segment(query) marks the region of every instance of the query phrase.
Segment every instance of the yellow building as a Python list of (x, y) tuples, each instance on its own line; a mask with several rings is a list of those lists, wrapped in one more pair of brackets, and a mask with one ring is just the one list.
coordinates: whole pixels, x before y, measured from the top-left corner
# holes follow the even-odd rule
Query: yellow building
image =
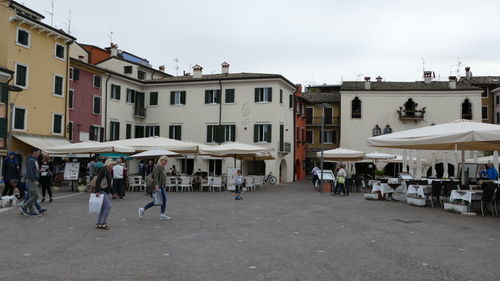
[[(316, 153), (321, 151), (321, 129), (323, 124), (323, 146), (324, 150), (338, 148), (340, 139), (340, 85), (324, 85), (320, 86), (313, 86), (307, 87), (305, 93), (301, 96), (305, 102), (306, 132), (305, 140), (306, 142), (306, 161), (305, 168), (307, 173), (310, 173), (315, 162), (318, 162)], [(332, 165), (325, 162), (325, 169), (333, 169)]]
[(41, 22), (44, 17), (40, 14), (14, 1), (0, 0), (0, 33), (3, 37), (0, 41), (0, 67), (15, 71), (11, 83), (23, 90), (19, 92), (9, 92), (7, 101), (2, 98), (2, 108), (7, 108), (8, 124), (7, 129), (12, 135), (7, 137), (7, 149), (25, 155), (29, 154), (32, 145), (42, 149), (54, 145), (69, 143), (66, 139), (68, 119), (67, 93), (69, 70), (69, 44), (76, 39), (64, 32)]

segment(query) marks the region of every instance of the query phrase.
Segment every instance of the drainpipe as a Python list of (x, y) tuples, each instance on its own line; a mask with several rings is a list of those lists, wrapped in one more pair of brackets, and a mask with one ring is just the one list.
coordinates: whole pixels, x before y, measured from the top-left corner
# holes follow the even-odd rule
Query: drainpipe
[(107, 123), (108, 115), (108, 111), (107, 113), (108, 105), (108, 82), (111, 76), (111, 73), (109, 73), (107, 79), (106, 78), (105, 89), (105, 109), (104, 114), (105, 112), (104, 133), (104, 141), (107, 141), (107, 130), (106, 130), (108, 122)]
[(9, 82), (13, 80), (13, 75), (15, 74), (12, 74), (10, 79), (6, 82), (5, 87), (7, 87), (7, 100), (8, 104), (6, 104), (6, 108), (8, 106), (5, 117), (7, 118), (7, 110), (8, 112), (8, 132), (7, 139), (6, 148), (8, 151), (12, 151), (12, 141), (13, 121), (13, 117), (14, 103), (10, 101), (10, 93), (8, 89)]
[(296, 112), (295, 93), (296, 93), (298, 89), (295, 89), (297, 90), (293, 93), (292, 94), (292, 108), (293, 128), (293, 135), (292, 144), (294, 145), (293, 150), (293, 178), (295, 182), (297, 180), (296, 175), (296, 165), (295, 167), (296, 155), (297, 146), (296, 135), (296, 131), (297, 127), (296, 122)]
[(218, 80), (220, 89), (219, 102), (219, 115), (218, 136), (219, 134), (218, 142), (219, 146), (221, 144), (222, 132), (221, 122), (222, 110), (222, 83), (220, 79)]
[(69, 116), (68, 104), (69, 100), (69, 89), (70, 85), (69, 80), (69, 73), (70, 61), (69, 50), (70, 46), (69, 45), (74, 41), (69, 41), (66, 45), (66, 80), (65, 78), (66, 84), (65, 107), (64, 120), (65, 127), (64, 134), (63, 133), (64, 138), (67, 138), (68, 134)]

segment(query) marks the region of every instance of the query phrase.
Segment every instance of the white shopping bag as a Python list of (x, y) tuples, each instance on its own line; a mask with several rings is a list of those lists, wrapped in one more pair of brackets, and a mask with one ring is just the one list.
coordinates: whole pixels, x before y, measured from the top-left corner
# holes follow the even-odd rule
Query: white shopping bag
[(102, 194), (98, 197), (97, 198), (95, 193), (93, 193), (90, 195), (89, 202), (89, 213), (94, 213), (98, 214), (100, 213), (103, 202), (103, 200), (105, 195)]
[(162, 205), (163, 201), (161, 194), (161, 192), (160, 191), (156, 191), (152, 193), (153, 197), (154, 205), (157, 206)]

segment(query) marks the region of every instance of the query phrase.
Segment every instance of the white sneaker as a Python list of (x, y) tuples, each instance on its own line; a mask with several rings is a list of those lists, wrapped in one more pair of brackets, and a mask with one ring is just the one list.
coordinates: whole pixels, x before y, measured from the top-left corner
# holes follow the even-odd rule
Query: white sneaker
[(144, 214), (144, 210), (145, 212), (144, 208), (139, 208), (138, 210), (138, 214), (139, 218), (142, 218)]
[(161, 214), (160, 217), (161, 220), (170, 220), (171, 218), (171, 217), (164, 215), (166, 214)]

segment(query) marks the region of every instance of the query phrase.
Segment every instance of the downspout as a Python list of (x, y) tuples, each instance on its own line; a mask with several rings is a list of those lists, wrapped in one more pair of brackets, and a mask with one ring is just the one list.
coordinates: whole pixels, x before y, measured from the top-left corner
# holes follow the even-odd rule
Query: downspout
[(219, 102), (219, 120), (218, 129), (219, 133), (218, 143), (219, 145), (221, 144), (222, 132), (223, 134), (222, 129), (221, 121), (222, 113), (222, 83), (220, 79), (218, 80), (220, 89)]
[(104, 114), (105, 112), (104, 133), (104, 141), (107, 141), (107, 132), (106, 127), (107, 129), (108, 111), (107, 113), (108, 107), (108, 82), (111, 76), (111, 73), (109, 73), (107, 79), (106, 78), (105, 89), (105, 109)]
[(294, 144), (293, 151), (293, 178), (295, 182), (296, 180), (296, 165), (295, 167), (296, 155), (297, 146), (298, 142), (296, 140), (296, 132), (297, 128), (296, 121), (296, 110), (295, 95), (298, 89), (296, 89), (295, 93), (292, 94), (292, 108), (293, 128), (293, 136), (292, 143)]
[(65, 107), (64, 120), (65, 127), (64, 134), (64, 138), (67, 138), (68, 135), (69, 115), (68, 105), (69, 101), (69, 85), (70, 87), (69, 80), (69, 71), (70, 65), (69, 60), (70, 62), (69, 52), (70, 44), (74, 42), (73, 41), (69, 41), (66, 45), (66, 80), (65, 78), (66, 84)]
[(12, 74), (11, 77), (6, 83), (4, 87), (7, 87), (6, 93), (7, 95), (7, 100), (5, 117), (8, 121), (8, 126), (7, 139), (5, 145), (5, 149), (9, 151), (12, 151), (12, 147), (13, 123), (13, 117), (14, 103), (10, 101), (10, 93), (8, 89), (8, 84), (9, 86), (10, 81), (12, 81), (14, 77), (14, 74)]

